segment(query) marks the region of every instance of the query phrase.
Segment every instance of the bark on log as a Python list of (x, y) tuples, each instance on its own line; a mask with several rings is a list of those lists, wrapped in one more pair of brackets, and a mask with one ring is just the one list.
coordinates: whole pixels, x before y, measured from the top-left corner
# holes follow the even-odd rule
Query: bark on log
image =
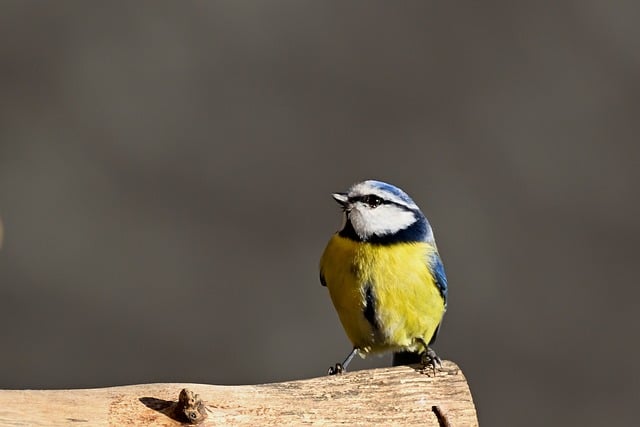
[[(137, 425), (174, 426), (188, 424), (188, 417), (203, 426), (234, 425), (354, 425), (478, 426), (478, 420), (470, 391), (462, 371), (452, 362), (444, 361), (442, 369), (434, 373), (411, 367), (397, 367), (350, 372), (341, 375), (269, 384), (233, 386), (169, 383), (147, 384), (91, 389), (59, 390), (0, 390), (0, 425), (58, 426), (63, 425), (86, 426), (128, 426)], [(177, 400), (182, 390), (181, 401), (189, 407), (185, 408)]]

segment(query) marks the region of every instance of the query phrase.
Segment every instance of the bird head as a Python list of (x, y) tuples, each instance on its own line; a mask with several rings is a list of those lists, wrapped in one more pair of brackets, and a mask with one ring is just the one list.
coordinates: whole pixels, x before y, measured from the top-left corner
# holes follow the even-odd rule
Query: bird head
[[(431, 235), (430, 228), (424, 216), (417, 205), (413, 201), (404, 191), (390, 184), (374, 180), (367, 180), (354, 185), (345, 193), (333, 193), (333, 197), (345, 212), (345, 227), (342, 232), (353, 232), (358, 240), (367, 241), (373, 238), (382, 238), (395, 235), (414, 226), (419, 225), (416, 229), (414, 236), (407, 236), (419, 240), (423, 240)], [(419, 236), (415, 233), (423, 235)]]

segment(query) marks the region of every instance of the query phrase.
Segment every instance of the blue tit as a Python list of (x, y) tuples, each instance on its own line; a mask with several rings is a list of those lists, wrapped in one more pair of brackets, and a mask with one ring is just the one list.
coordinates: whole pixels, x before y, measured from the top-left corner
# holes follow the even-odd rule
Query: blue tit
[(390, 351), (394, 352), (393, 365), (421, 363), (434, 369), (442, 363), (431, 347), (435, 341), (447, 304), (447, 279), (430, 224), (419, 208), (405, 192), (390, 184), (374, 180), (368, 180), (354, 185), (345, 193), (334, 193), (333, 197), (344, 210), (343, 228), (331, 237), (320, 260), (320, 282), (327, 288), (344, 330), (353, 345), (353, 349), (344, 362), (330, 369), (329, 374), (343, 372), (356, 354), (363, 356)]

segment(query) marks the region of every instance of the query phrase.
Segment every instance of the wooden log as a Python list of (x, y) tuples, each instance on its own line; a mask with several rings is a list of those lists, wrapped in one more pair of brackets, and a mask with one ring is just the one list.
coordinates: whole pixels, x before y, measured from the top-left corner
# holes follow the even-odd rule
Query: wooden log
[[(268, 426), (273, 425), (410, 425), (433, 426), (478, 426), (478, 420), (470, 391), (462, 372), (453, 362), (445, 361), (442, 368), (436, 372), (422, 371), (416, 367), (397, 367), (350, 372), (341, 375), (270, 384), (231, 386), (169, 383), (147, 384), (90, 389), (60, 390), (0, 390), (0, 425), (59, 426), (64, 425), (113, 426), (151, 425), (156, 426), (174, 426), (188, 424), (188, 416), (196, 423), (205, 426), (232, 425)], [(176, 402), (181, 391), (181, 403)]]

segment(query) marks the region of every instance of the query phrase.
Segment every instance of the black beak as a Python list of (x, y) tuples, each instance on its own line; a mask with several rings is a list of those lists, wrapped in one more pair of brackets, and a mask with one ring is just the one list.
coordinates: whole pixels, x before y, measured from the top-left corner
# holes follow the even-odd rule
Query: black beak
[(349, 201), (347, 193), (333, 193), (332, 196), (341, 207), (345, 208), (349, 205)]

